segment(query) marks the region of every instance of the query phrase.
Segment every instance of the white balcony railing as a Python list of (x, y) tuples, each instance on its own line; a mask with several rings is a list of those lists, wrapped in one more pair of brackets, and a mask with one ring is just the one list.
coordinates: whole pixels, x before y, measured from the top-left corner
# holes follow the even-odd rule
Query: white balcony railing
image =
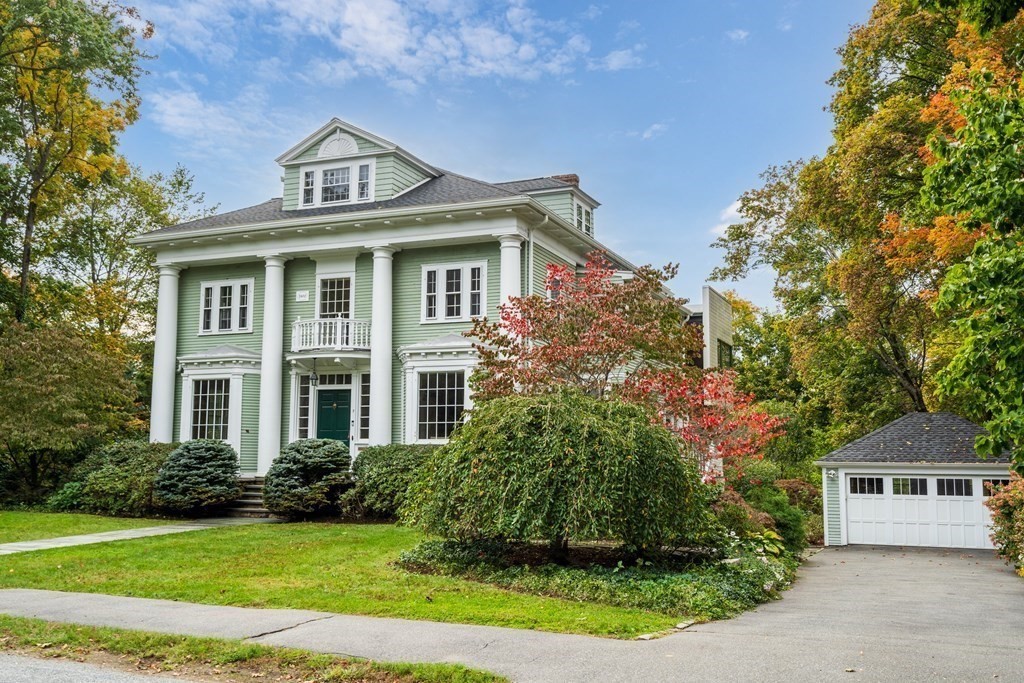
[(293, 323), (292, 342), (292, 352), (316, 350), (368, 350), (370, 346), (370, 321), (335, 318), (324, 318), (322, 319), (298, 320)]

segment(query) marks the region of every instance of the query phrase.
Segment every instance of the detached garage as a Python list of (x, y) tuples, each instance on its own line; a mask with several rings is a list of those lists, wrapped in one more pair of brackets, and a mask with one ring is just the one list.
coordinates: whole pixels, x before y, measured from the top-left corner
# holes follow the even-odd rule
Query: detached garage
[(981, 427), (953, 413), (910, 413), (829, 454), (816, 463), (822, 467), (826, 545), (866, 544), (962, 548), (993, 548), (990, 538), (990, 516), (984, 503), (993, 487), (1009, 482), (1009, 457), (981, 459), (974, 452), (975, 437), (984, 432)]

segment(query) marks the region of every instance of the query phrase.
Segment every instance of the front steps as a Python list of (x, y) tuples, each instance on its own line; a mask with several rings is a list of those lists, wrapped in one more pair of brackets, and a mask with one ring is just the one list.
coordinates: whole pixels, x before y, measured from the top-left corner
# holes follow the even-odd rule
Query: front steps
[(271, 513), (264, 507), (262, 494), (265, 481), (263, 477), (247, 477), (241, 479), (244, 487), (242, 495), (239, 499), (233, 501), (225, 511), (230, 517), (270, 517)]

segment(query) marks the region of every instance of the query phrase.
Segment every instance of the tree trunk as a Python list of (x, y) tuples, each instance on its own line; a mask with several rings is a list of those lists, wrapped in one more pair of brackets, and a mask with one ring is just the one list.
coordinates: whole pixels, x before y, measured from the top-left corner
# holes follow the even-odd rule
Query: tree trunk
[(28, 292), (32, 251), (32, 245), (37, 208), (34, 200), (30, 200), (25, 219), (25, 231), (22, 252), (19, 295), (15, 308), (15, 320), (20, 323), (24, 322), (28, 306)]
[(560, 565), (567, 565), (569, 558), (569, 543), (567, 537), (559, 537), (551, 540), (549, 544), (549, 558), (552, 563)]

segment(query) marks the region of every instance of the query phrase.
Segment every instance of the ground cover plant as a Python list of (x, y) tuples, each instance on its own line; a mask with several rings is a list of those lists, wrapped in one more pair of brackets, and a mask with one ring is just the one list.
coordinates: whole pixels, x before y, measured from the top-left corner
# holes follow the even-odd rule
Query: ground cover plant
[(386, 683), (497, 683), (506, 679), (457, 665), (384, 663), (312, 653), (296, 649), (271, 647), (231, 640), (171, 635), (59, 623), (0, 615), (0, 646), (3, 650), (39, 657), (55, 657), (85, 661), (132, 671), (169, 672), (175, 676), (215, 677), (222, 681), (302, 681), (308, 683), (329, 683), (335, 681)]
[(774, 557), (749, 553), (731, 560), (710, 561), (706, 558), (664, 558), (657, 563), (641, 560), (626, 565), (616, 548), (596, 546), (575, 549), (572, 566), (558, 565), (546, 561), (545, 548), (535, 544), (514, 544), (492, 541), (428, 541), (401, 555), (400, 565), (408, 570), (465, 578), (528, 593), (649, 610), (695, 621), (704, 621), (727, 618), (774, 598), (789, 585), (795, 572), (796, 562), (786, 556)]
[(0, 543), (6, 543), (94, 533), (167, 524), (168, 520), (111, 518), (87, 514), (33, 512), (23, 511), (0, 511)]
[(301, 609), (459, 623), (467, 623), (628, 638), (671, 628), (680, 619), (665, 613), (514, 592), (487, 584), (447, 576), (410, 573), (395, 564), (402, 553), (425, 539), (413, 529), (381, 524), (294, 523), (223, 528), (113, 543), (57, 549), (4, 557), (0, 588), (19, 587), (137, 596), (226, 605)]

